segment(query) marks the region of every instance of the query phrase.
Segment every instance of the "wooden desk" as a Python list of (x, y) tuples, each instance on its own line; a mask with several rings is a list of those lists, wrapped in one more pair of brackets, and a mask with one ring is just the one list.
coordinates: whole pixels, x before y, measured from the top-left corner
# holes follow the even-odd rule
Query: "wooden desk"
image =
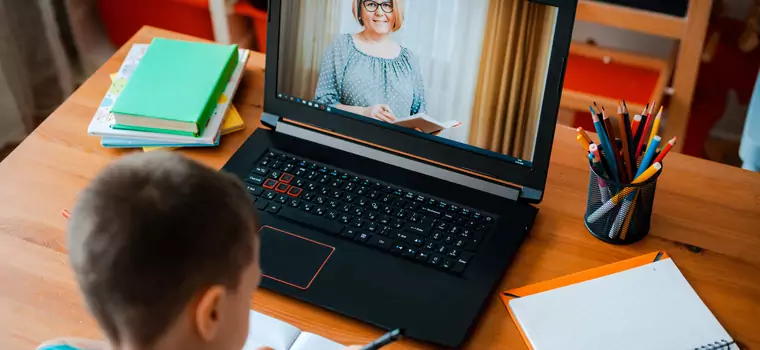
[[(760, 349), (760, 253), (760, 175), (742, 170), (677, 154), (669, 155), (658, 187), (650, 236), (636, 245), (621, 247), (605, 244), (588, 234), (582, 222), (588, 176), (587, 164), (580, 155), (571, 129), (558, 126), (545, 195), (536, 224), (501, 284), (501, 290), (540, 281), (617, 261), (660, 249), (667, 251), (705, 302), (733, 337), (753, 349)], [(62, 208), (71, 208), (77, 194), (103, 166), (127, 152), (101, 148), (99, 138), (87, 136), (86, 128), (109, 85), (108, 74), (117, 71), (132, 42), (147, 43), (155, 36), (192, 39), (182, 35), (146, 27), (123, 47), (16, 149), (0, 166), (0, 350), (29, 349), (44, 340), (59, 336), (101, 337), (96, 324), (88, 314), (79, 295), (66, 253), (64, 232), (66, 220), (59, 215)], [(380, 330), (321, 309), (266, 291), (259, 291), (252, 299), (252, 307), (302, 328), (347, 344), (364, 343), (382, 334)], [(248, 62), (243, 84), (234, 101), (247, 123), (245, 131), (223, 137), (220, 147), (205, 149), (187, 149), (179, 152), (219, 169), (257, 126), (262, 104), (264, 56), (254, 53)], [(526, 349), (517, 330), (495, 293), (468, 345), (469, 349)], [(423, 349), (431, 346), (406, 340), (392, 349)], [(702, 248), (700, 254), (686, 250), (684, 243)]]

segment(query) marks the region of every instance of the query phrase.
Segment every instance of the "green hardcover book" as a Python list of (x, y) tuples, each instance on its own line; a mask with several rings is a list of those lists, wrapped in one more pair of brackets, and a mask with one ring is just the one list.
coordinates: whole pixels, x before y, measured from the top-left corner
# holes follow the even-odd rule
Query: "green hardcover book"
[(180, 41), (155, 37), (111, 110), (115, 118), (112, 128), (196, 136), (203, 131), (225, 87), (238, 63), (238, 51), (236, 45), (225, 46), (214, 44)]

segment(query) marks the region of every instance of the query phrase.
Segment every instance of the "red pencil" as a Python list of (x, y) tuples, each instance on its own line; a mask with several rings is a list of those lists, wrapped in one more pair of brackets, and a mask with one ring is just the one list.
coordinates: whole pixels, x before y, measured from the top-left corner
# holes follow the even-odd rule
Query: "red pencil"
[(673, 137), (660, 152), (653, 163), (661, 163), (663, 159), (668, 153), (674, 145), (676, 143), (677, 137)]
[(640, 121), (641, 123), (642, 117), (641, 115), (635, 115), (631, 124), (631, 129), (632, 133), (631, 138), (632, 143), (635, 136), (636, 132), (638, 129)]
[(65, 209), (63, 209), (61, 213), (64, 218), (69, 219), (71, 215), (69, 211)]
[(638, 145), (635, 154), (634, 158), (638, 158), (642, 151), (643, 147), (648, 140), (648, 137), (645, 137), (645, 135), (648, 135), (654, 118), (651, 117), (652, 110), (654, 106), (654, 102), (653, 102), (648, 112), (648, 116), (644, 127), (642, 131)]

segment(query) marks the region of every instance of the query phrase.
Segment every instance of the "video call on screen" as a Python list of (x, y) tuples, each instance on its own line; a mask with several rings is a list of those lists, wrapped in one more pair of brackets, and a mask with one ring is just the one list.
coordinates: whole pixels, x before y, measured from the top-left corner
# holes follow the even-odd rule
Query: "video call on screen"
[(410, 128), (452, 141), (515, 158), (531, 164), (544, 93), (557, 12), (557, 8), (528, 1), (464, 0), (282, 0), (277, 92), (279, 98), (298, 99), (304, 104), (342, 114), (348, 113)]

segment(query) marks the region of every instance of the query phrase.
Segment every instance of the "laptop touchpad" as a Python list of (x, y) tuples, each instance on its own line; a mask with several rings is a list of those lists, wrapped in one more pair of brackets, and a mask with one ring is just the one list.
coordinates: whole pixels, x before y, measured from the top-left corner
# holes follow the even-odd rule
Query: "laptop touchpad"
[(264, 277), (301, 289), (308, 289), (334, 251), (334, 247), (288, 232), (268, 226), (263, 226), (260, 231), (261, 247), (260, 251), (262, 272)]

